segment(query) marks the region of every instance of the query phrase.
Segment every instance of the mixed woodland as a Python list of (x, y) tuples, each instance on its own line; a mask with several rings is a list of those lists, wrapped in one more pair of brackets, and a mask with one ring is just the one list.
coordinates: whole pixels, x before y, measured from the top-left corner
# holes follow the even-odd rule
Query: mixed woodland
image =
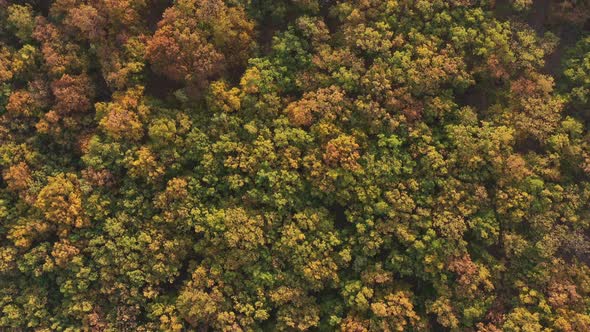
[(590, 0), (0, 0), (0, 328), (27, 331), (442, 331), (513, 332), (590, 331)]

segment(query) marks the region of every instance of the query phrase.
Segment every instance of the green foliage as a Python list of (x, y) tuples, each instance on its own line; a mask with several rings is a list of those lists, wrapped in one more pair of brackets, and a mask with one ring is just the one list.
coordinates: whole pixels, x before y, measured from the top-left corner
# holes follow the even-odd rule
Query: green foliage
[(588, 81), (588, 77), (590, 70), (590, 38), (586, 37), (581, 39), (570, 51), (569, 57), (564, 62), (565, 67), (564, 74), (567, 80), (568, 88), (570, 88), (570, 97), (577, 107), (583, 108), (588, 105), (590, 96), (590, 82)]
[(35, 24), (34, 19), (33, 12), (31, 7), (27, 5), (21, 5), (13, 4), (8, 7), (7, 12), (8, 13), (7, 20), (7, 25), (13, 34), (22, 41), (25, 42), (31, 39), (33, 31)]

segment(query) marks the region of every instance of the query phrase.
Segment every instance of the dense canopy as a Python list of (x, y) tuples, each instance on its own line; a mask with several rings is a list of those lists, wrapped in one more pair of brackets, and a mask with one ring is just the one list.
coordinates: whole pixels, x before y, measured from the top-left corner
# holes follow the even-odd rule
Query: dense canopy
[(561, 0), (0, 0), (0, 328), (46, 331), (475, 331), (483, 332), (590, 331), (590, 2)]

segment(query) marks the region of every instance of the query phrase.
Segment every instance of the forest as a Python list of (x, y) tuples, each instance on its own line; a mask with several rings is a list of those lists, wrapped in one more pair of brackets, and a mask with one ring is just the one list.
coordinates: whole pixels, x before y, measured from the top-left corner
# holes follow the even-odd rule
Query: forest
[(0, 331), (348, 331), (590, 332), (590, 0), (0, 0)]

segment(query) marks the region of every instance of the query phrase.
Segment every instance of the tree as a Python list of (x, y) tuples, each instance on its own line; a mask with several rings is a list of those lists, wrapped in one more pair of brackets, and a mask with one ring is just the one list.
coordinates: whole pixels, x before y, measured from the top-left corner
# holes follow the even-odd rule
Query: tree
[(147, 48), (147, 58), (151, 63), (155, 71), (172, 79), (194, 85), (198, 85), (220, 74), (224, 69), (233, 70), (243, 66), (252, 48), (253, 24), (248, 21), (242, 8), (238, 7), (228, 7), (222, 0), (180, 0), (174, 6), (166, 10), (153, 37), (149, 42)]
[(28, 5), (21, 5), (13, 4), (8, 7), (7, 12), (8, 12), (7, 23), (8, 27), (13, 31), (14, 35), (20, 39), (21, 41), (26, 42), (30, 40), (32, 36), (33, 31), (35, 24), (32, 8)]
[(82, 192), (80, 188), (80, 184), (75, 174), (69, 173), (62, 173), (48, 179), (47, 185), (40, 191), (35, 203), (35, 207), (41, 210), (46, 220), (57, 225), (61, 233), (66, 235), (71, 226), (78, 228), (87, 226), (89, 222), (86, 217), (84, 212)]
[(142, 120), (148, 117), (150, 111), (143, 99), (143, 87), (137, 86), (124, 92), (120, 92), (115, 94), (112, 102), (108, 103), (100, 103), (96, 104), (97, 115), (99, 119), (99, 123), (107, 135), (116, 140), (130, 139), (135, 141), (139, 140), (143, 137), (145, 129)]

